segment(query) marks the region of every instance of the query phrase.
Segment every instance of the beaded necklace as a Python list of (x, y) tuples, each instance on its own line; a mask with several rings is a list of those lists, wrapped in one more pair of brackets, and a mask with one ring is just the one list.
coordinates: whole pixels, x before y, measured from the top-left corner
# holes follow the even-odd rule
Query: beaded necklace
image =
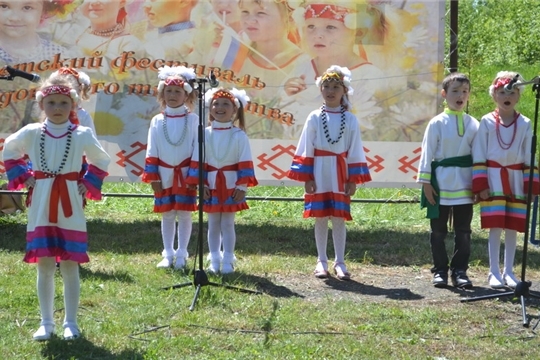
[(329, 133), (328, 124), (325, 105), (321, 105), (321, 119), (325, 136), (329, 144), (335, 144), (339, 142), (343, 136), (345, 128), (345, 110), (343, 106), (341, 106), (341, 116), (340, 131), (337, 139), (336, 140), (332, 140)]
[[(45, 173), (47, 177), (54, 177), (60, 173), (63, 169), (66, 163), (70, 151), (72, 136), (73, 128), (69, 125), (68, 125), (65, 151), (59, 168), (55, 171), (51, 171), (48, 167), (46, 160), (45, 153), (45, 136), (47, 132), (47, 124), (44, 122), (41, 128), (39, 147), (39, 153), (41, 170)], [(58, 138), (62, 137), (66, 134), (59, 136)]]
[(492, 113), (496, 120), (496, 133), (498, 142), (500, 146), (503, 150), (508, 150), (512, 145), (515, 139), (517, 131), (517, 120), (520, 115), (520, 113), (514, 111), (514, 119), (510, 125), (511, 126), (513, 126), (513, 132), (512, 137), (509, 143), (506, 143), (502, 138), (502, 136), (500, 132), (500, 128), (501, 120), (498, 110), (496, 110)]
[(105, 30), (93, 30), (90, 26), (88, 29), (89, 32), (94, 35), (102, 37), (108, 37), (113, 35), (124, 30), (124, 26), (121, 24), (117, 24), (113, 27)]
[(169, 115), (168, 116), (166, 112), (163, 113), (164, 118), (163, 119), (162, 125), (165, 138), (168, 143), (173, 146), (178, 146), (182, 144), (186, 136), (187, 130), (187, 124), (188, 122), (187, 117), (184, 121), (184, 125), (181, 136), (177, 142), (172, 142), (170, 138), (167, 123), (167, 119), (168, 117), (173, 118), (178, 118), (185, 117), (188, 113), (188, 109), (184, 106), (185, 113), (184, 114), (176, 115)]

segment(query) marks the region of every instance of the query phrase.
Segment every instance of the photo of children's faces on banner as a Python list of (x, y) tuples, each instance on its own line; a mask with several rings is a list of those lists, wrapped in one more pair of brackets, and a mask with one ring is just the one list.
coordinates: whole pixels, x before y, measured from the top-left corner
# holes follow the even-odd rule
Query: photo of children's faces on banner
[[(157, 72), (161, 66), (183, 65), (194, 68), (201, 79), (213, 71), (221, 86), (245, 89), (250, 98), (246, 112), (246, 131), (251, 141), (255, 159), (263, 159), (256, 176), (263, 182), (282, 181), (308, 113), (322, 106), (322, 96), (314, 81), (331, 65), (347, 67), (352, 73), (352, 111), (358, 118), (368, 157), (385, 159), (386, 163), (374, 175), (374, 183), (394, 180), (398, 165), (388, 154), (410, 150), (412, 158), (429, 119), (439, 111), (438, 82), (443, 75), (444, 33), (444, 1), (380, 0), (337, 1), (327, 0), (0, 0), (0, 67), (9, 65), (20, 70), (37, 74), (44, 78), (61, 67), (71, 67), (88, 74), (92, 82), (89, 100), (80, 103), (92, 116), (97, 136), (114, 160), (111, 176), (137, 182), (142, 173), (148, 128), (151, 118), (161, 111), (156, 100)], [(34, 98), (36, 85), (18, 77), (12, 81), (1, 81), (0, 112), (0, 140), (31, 122), (40, 121)], [(415, 183), (412, 169), (410, 174), (398, 174), (407, 182)], [(283, 154), (274, 153), (281, 146)], [(196, 103), (192, 111), (199, 112)]]

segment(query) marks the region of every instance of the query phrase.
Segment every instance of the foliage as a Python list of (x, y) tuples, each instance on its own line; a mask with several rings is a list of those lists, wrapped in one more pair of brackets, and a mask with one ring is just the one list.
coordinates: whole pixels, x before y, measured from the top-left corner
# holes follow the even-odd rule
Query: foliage
[(537, 65), (540, 59), (540, 45), (538, 41), (540, 37), (540, 20), (537, 16), (540, 12), (540, 1), (536, 0), (505, 1), (497, 0), (460, 0), (459, 4), (458, 21), (458, 38), (459, 66), (460, 70), (473, 68), (483, 65), (493, 65), (511, 67), (526, 65)]

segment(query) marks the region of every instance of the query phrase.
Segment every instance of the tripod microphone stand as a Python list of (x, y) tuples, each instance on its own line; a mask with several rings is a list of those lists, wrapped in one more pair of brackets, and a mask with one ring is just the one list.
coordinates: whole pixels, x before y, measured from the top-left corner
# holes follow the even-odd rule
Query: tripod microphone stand
[(187, 282), (162, 288), (162, 290), (166, 290), (180, 288), (192, 285), (196, 288), (194, 297), (190, 306), (189, 310), (193, 312), (202, 287), (208, 285), (236, 290), (240, 292), (247, 293), (260, 294), (260, 292), (236, 287), (225, 284), (221, 284), (209, 281), (208, 277), (204, 269), (203, 260), (203, 214), (204, 192), (204, 171), (205, 167), (204, 163), (205, 155), (204, 147), (205, 121), (205, 108), (204, 103), (205, 85), (207, 81), (213, 86), (218, 86), (213, 73), (210, 79), (204, 78), (197, 78), (192, 81), (193, 88), (198, 90), (198, 105), (199, 113), (198, 136), (198, 153), (199, 157), (198, 162), (199, 175), (198, 180), (198, 236), (196, 256), (195, 265), (198, 259), (198, 269), (194, 269), (194, 275), (193, 282)]
[[(533, 132), (531, 148), (529, 180), (526, 198), (527, 204), (523, 248), (521, 276), (520, 281), (513, 291), (503, 292), (494, 294), (461, 299), (461, 302), (470, 302), (488, 299), (506, 297), (519, 297), (522, 311), (522, 323), (524, 327), (529, 327), (530, 320), (527, 314), (526, 309), (525, 300), (530, 297), (540, 299), (540, 294), (529, 291), (532, 283), (525, 280), (527, 260), (527, 256), (529, 232), (529, 227), (531, 211), (531, 203), (533, 200), (532, 191), (536, 160), (535, 162), (537, 142), (537, 130), (540, 95), (540, 78), (537, 76), (530, 81), (517, 84), (517, 86), (521, 86), (529, 84), (533, 84), (533, 91), (535, 91), (535, 113), (533, 127)], [(531, 235), (536, 230), (531, 227)]]

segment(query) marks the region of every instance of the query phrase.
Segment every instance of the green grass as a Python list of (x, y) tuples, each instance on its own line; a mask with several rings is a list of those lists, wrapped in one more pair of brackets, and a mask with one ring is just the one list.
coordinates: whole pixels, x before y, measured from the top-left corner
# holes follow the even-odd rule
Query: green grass
[[(431, 297), (406, 286), (416, 277), (427, 274), (420, 282), (431, 292), (429, 273), (431, 258), (427, 238), (428, 222), (417, 204), (353, 204), (353, 221), (348, 223), (347, 263), (355, 276), (351, 282), (321, 282), (312, 277), (316, 254), (312, 220), (302, 218), (302, 203), (268, 200), (249, 201), (251, 209), (238, 214), (236, 226), (238, 267), (236, 274), (223, 278), (209, 275), (210, 281), (260, 291), (261, 295), (240, 293), (222, 287), (202, 286), (193, 311), (188, 309), (194, 299), (193, 275), (186, 272), (156, 269), (161, 253), (160, 215), (152, 213), (152, 200), (148, 198), (107, 197), (103, 202), (90, 202), (87, 209), (91, 262), (81, 267), (81, 296), (79, 323), (84, 337), (69, 343), (58, 337), (41, 344), (30, 339), (39, 324), (39, 309), (35, 288), (36, 266), (24, 263), (25, 214), (0, 218), (0, 358), (5, 359), (188, 359), (383, 359), (463, 359), (536, 358), (538, 343), (534, 331), (522, 328), (519, 303), (504, 299), (460, 304), (458, 292), (439, 290)], [(486, 232), (474, 230), (470, 272), (478, 275), (477, 286), (486, 287), (487, 261)], [(414, 199), (418, 190), (364, 188), (355, 197), (359, 199)], [(259, 187), (250, 192), (251, 197), (301, 196), (301, 189)], [(104, 192), (144, 194), (150, 189), (145, 184), (106, 184)], [(63, 312), (62, 282), (59, 273), (56, 280), (55, 316), (59, 336)], [(528, 256), (529, 277), (540, 275), (540, 252), (532, 247)], [(193, 213), (194, 229), (189, 249), (194, 261), (198, 236), (197, 213)], [(537, 302), (532, 302), (527, 309), (533, 315), (532, 326), (537, 318)], [(372, 277), (389, 279), (385, 287), (371, 281)], [(178, 284), (188, 284), (182, 288), (166, 290), (160, 288)], [(518, 273), (522, 247), (516, 254)], [(476, 216), (473, 227), (480, 229)], [(333, 248), (329, 240), (329, 256)]]

